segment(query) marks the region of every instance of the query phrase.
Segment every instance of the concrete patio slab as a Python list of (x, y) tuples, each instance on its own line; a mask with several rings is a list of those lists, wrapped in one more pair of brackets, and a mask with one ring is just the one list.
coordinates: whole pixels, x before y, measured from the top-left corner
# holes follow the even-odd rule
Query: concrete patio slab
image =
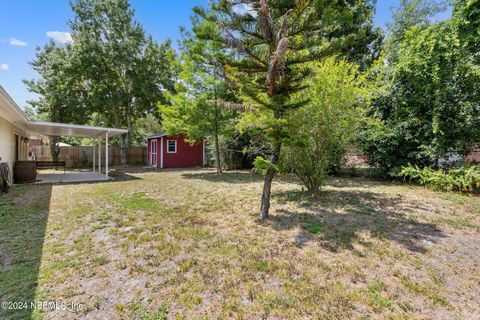
[(62, 172), (64, 171), (55, 172), (51, 172), (45, 173), (38, 173), (35, 184), (44, 184), (67, 183), (92, 182), (108, 181), (113, 179), (111, 178), (106, 178), (105, 174), (96, 172), (86, 172), (70, 171)]

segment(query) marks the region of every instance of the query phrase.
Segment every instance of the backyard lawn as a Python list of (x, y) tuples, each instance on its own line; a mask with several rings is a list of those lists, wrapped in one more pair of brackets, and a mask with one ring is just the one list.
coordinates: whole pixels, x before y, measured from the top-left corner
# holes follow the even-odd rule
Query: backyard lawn
[(0, 198), (0, 301), (59, 301), (80, 305), (48, 311), (37, 309), (3, 310), (0, 319), (75, 319), (171, 319), (291, 319), (295, 318), (316, 319), (480, 319), (480, 199), (478, 195), (435, 192), (422, 188), (362, 178), (338, 177), (329, 181), (320, 199), (315, 200), (303, 194), (301, 185), (293, 178), (279, 178), (274, 181), (271, 217), (267, 222), (257, 219), (263, 177), (246, 172), (228, 172), (221, 176), (208, 169), (160, 171), (136, 168), (123, 168), (112, 174), (118, 179), (110, 183), (26, 186), (14, 188), (9, 195)]

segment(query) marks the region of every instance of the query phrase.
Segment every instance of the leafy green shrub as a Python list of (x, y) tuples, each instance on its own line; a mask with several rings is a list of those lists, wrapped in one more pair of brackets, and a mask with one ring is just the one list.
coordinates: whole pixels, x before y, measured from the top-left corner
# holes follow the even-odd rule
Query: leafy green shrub
[[(419, 25), (406, 29), (398, 41), (396, 50), (387, 49), (384, 57), (379, 61), (390, 61), (377, 69), (373, 69), (374, 73), (379, 75), (378, 90), (373, 91), (372, 103), (362, 124), (358, 135), (359, 145), (371, 164), (383, 168), (390, 176), (407, 164), (414, 164), (421, 167), (438, 165), (440, 160), (449, 159), (453, 149), (459, 156), (467, 155), (474, 143), (480, 140), (480, 115), (478, 87), (479, 77), (478, 67), (471, 63), (473, 56), (467, 57), (462, 44), (467, 34), (458, 33), (458, 21), (470, 30), (478, 30), (473, 26), (478, 24), (478, 13), (471, 13), (471, 21), (460, 19), (449, 19), (441, 23), (436, 23), (424, 28)], [(476, 5), (471, 1), (455, 1), (461, 15), (462, 6), (472, 12)], [(386, 43), (392, 43), (392, 37)]]
[(310, 193), (318, 195), (324, 180), (332, 173), (337, 173), (344, 162), (347, 149), (354, 137), (358, 119), (362, 113), (360, 106), (364, 104), (368, 98), (367, 80), (361, 75), (356, 66), (345, 61), (329, 58), (320, 63), (311, 65), (314, 75), (305, 81), (306, 89), (297, 97), (298, 101), (308, 101), (307, 103), (288, 114), (288, 123), (289, 137), (283, 145), (281, 160), (279, 166), (281, 171), (294, 173), (305, 185)]
[(409, 164), (401, 169), (397, 176), (418, 184), (423, 185), (435, 190), (448, 191), (472, 191), (480, 189), (480, 167), (479, 165), (467, 167), (463, 167), (446, 171), (441, 169), (437, 170), (433, 169), (430, 167), (419, 168), (418, 166), (413, 166)]

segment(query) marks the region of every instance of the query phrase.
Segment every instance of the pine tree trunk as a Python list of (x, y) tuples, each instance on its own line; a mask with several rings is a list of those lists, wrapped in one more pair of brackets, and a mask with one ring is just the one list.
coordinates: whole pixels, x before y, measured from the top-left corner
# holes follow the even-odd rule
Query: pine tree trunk
[(218, 134), (216, 131), (215, 136), (215, 153), (216, 169), (218, 174), (222, 174), (221, 163), (220, 150)]
[[(274, 177), (276, 173), (276, 169), (272, 168), (269, 168), (265, 176), (261, 204), (261, 210), (260, 214), (262, 219), (267, 219), (269, 216), (270, 201), (271, 189), (272, 182)], [(274, 150), (270, 160), (273, 165), (277, 164), (279, 159), (281, 147), (281, 143), (275, 143)]]

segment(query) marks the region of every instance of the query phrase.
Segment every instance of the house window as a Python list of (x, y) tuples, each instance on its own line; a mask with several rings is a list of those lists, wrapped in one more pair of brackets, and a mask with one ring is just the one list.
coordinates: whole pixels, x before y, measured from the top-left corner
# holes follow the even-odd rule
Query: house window
[(167, 153), (176, 153), (177, 151), (177, 141), (175, 140), (167, 140)]

